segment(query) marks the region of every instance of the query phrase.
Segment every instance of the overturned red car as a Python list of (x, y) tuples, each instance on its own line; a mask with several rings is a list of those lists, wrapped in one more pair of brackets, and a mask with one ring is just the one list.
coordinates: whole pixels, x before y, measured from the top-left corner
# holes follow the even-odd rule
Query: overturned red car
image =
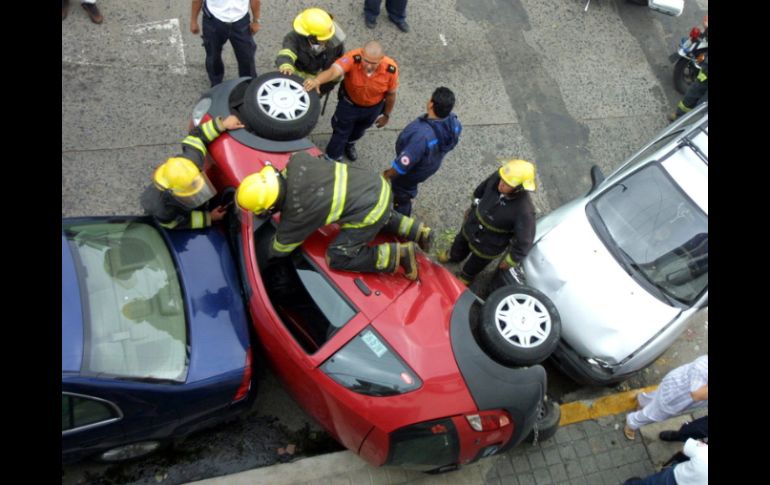
[[(449, 272), (422, 254), (418, 256), (420, 278), (413, 282), (398, 274), (363, 274), (331, 270), (324, 259), (325, 250), (339, 228), (334, 224), (321, 228), (287, 258), (267, 260), (267, 248), (281, 214), (271, 219), (259, 219), (249, 212), (233, 209), (227, 219), (232, 243), (240, 263), (243, 291), (253, 324), (267, 358), (282, 383), (303, 408), (338, 441), (373, 465), (397, 465), (425, 471), (444, 471), (505, 450), (536, 434), (544, 440), (555, 433), (559, 418), (559, 407), (546, 399), (546, 371), (539, 365), (515, 368), (503, 366), (487, 355), (475, 336), (484, 303)], [(193, 111), (193, 124), (218, 116), (238, 115), (248, 128), (226, 132), (210, 145), (205, 171), (219, 191), (237, 186), (244, 177), (261, 169), (267, 161), (282, 170), (293, 152), (304, 150), (315, 156), (322, 153), (306, 137), (318, 118), (319, 104), (317, 94), (304, 92), (301, 78), (271, 73), (255, 78), (228, 80), (204, 94)]]

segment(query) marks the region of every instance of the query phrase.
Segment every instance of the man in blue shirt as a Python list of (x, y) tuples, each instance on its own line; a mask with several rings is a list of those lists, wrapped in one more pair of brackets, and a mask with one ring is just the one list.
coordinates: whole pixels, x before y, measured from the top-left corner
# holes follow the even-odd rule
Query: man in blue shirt
[(452, 112), (455, 101), (455, 94), (447, 87), (439, 87), (433, 93), (427, 104), (427, 112), (406, 126), (396, 141), (396, 158), (391, 162), (391, 167), (383, 172), (384, 177), (391, 180), (393, 195), (393, 209), (404, 215), (411, 215), (412, 199), (416, 197), (419, 185), (438, 170), (445, 155), (457, 145), (462, 128), (456, 114)]

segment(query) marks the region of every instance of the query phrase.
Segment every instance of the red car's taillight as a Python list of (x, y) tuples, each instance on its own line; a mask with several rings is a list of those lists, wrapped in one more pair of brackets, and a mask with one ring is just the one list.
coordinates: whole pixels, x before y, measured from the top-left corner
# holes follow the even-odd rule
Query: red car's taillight
[(232, 401), (238, 401), (242, 399), (247, 395), (249, 391), (251, 386), (252, 366), (252, 355), (251, 348), (248, 348), (246, 355), (246, 363), (245, 361), (246, 368), (242, 380), (242, 382), (235, 395)]
[(701, 30), (697, 27), (693, 27), (689, 35), (690, 39), (694, 42), (697, 41), (701, 34)]
[(484, 411), (477, 414), (468, 415), (464, 416), (472, 428), (476, 431), (491, 431), (496, 430), (511, 424), (510, 417), (504, 411)]

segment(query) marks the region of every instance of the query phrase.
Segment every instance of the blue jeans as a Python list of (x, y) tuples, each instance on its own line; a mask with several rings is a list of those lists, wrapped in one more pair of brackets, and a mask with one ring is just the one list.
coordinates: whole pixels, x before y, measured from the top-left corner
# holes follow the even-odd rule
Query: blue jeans
[(239, 70), (239, 77), (247, 76), (256, 77), (255, 55), (257, 47), (249, 28), (250, 20), (249, 14), (233, 23), (222, 22), (215, 17), (208, 17), (204, 12), (202, 24), (202, 32), (203, 44), (206, 54), (206, 69), (212, 87), (222, 82), (224, 75), (224, 65), (222, 59), (222, 50), (225, 43), (229, 40), (233, 47)]
[[(391, 20), (396, 23), (399, 24), (405, 21), (407, 0), (386, 0), (386, 9)], [(364, 12), (367, 19), (371, 21), (375, 21), (380, 12), (380, 7), (383, 0), (365, 0)]]

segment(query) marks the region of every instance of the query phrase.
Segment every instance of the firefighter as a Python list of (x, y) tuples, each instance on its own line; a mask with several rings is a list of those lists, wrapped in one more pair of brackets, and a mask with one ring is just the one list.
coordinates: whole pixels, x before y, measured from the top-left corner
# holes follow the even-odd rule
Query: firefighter
[(532, 248), (535, 232), (535, 208), (528, 192), (535, 190), (535, 166), (527, 161), (514, 159), (506, 162), (478, 186), (473, 193), (475, 200), (466, 214), (461, 230), (456, 236), (450, 249), (441, 251), (437, 257), (441, 263), (452, 262), (458, 263), (468, 258), (458, 275), (459, 279), (467, 285), (494, 259), (508, 252), (498, 266), (502, 270), (518, 265)]
[[(335, 60), (341, 57), (344, 52), (343, 35), (334, 22), (331, 15), (319, 8), (309, 8), (300, 13), (293, 22), (293, 31), (286, 34), (283, 40), (282, 48), (278, 53), (274, 64), (282, 74), (289, 75), (294, 74), (305, 79), (312, 78), (322, 71), (330, 67)], [(328, 82), (320, 85), (320, 95), (326, 94), (334, 88), (336, 82)]]
[(227, 208), (222, 204), (208, 211), (208, 202), (217, 193), (202, 170), (207, 151), (207, 146), (226, 130), (231, 130), (245, 127), (235, 115), (230, 115), (224, 119), (218, 117), (193, 128), (182, 142), (182, 153), (168, 159), (156, 169), (153, 175), (153, 184), (148, 185), (141, 196), (140, 202), (146, 213), (151, 215), (166, 229), (200, 229), (224, 218)]
[(669, 120), (674, 121), (684, 114), (690, 111), (699, 104), (708, 101), (708, 55), (707, 53), (700, 66), (700, 71), (695, 80), (688, 89), (683, 98), (678, 104), (675, 111), (669, 114)]
[[(281, 218), (269, 250), (269, 257), (284, 257), (289, 255), (320, 227), (337, 222), (340, 227), (339, 233), (331, 243), (326, 253), (327, 263), (334, 269), (358, 272), (384, 272), (395, 273), (401, 266), (408, 280), (416, 280), (418, 275), (415, 242), (425, 251), (429, 250), (433, 236), (430, 228), (420, 222), (392, 210), (392, 194), (390, 184), (380, 175), (339, 162), (332, 163), (312, 156), (305, 152), (298, 152), (293, 155), (282, 172), (267, 164), (261, 171), (247, 176), (237, 189), (235, 198), (241, 208), (254, 212), (259, 217), (267, 217), (276, 212), (281, 211)], [(373, 247), (368, 244), (382, 230), (399, 235), (410, 242), (384, 243)]]

